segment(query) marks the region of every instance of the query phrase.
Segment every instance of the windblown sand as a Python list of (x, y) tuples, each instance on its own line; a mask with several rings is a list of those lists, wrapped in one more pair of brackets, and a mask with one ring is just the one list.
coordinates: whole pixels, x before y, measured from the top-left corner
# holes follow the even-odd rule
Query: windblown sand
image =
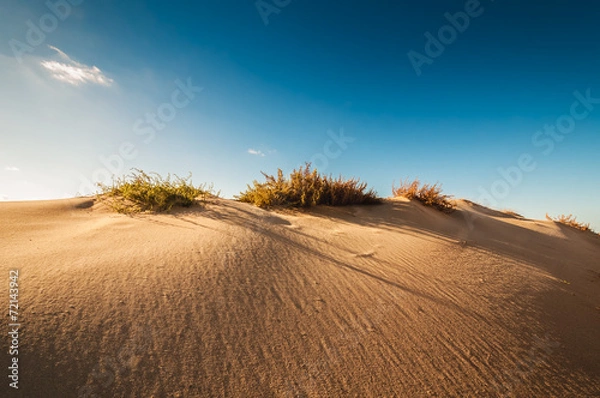
[(600, 397), (600, 237), (550, 222), (516, 218), (461, 200), (458, 212), (448, 215), (406, 200), (391, 200), (380, 206), (317, 209), (299, 212), (270, 212), (230, 200), (216, 199), (209, 204), (167, 214), (119, 215), (88, 199), (0, 204), (0, 255), (5, 307), (8, 307), (8, 270), (20, 269), (19, 391), (8, 388), (8, 335), (2, 331), (3, 372), (0, 396), (45, 397), (453, 397)]

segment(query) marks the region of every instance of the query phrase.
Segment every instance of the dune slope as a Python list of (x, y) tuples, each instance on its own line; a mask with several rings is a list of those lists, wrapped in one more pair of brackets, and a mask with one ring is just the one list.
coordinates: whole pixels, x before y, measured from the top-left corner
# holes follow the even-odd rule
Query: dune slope
[[(127, 216), (113, 213), (88, 198), (57, 201), (0, 203), (0, 264), (7, 286), (9, 269), (19, 269), (20, 331), (20, 389), (14, 392), (5, 380), (0, 390), (22, 397), (429, 397), (550, 397), (600, 397), (600, 238), (550, 222), (514, 218), (462, 200), (457, 211), (450, 216), (405, 200), (391, 200), (380, 206), (314, 209), (306, 212), (270, 212), (230, 200), (217, 199), (206, 205), (168, 214)], [(6, 354), (10, 340), (5, 337), (0, 346)]]

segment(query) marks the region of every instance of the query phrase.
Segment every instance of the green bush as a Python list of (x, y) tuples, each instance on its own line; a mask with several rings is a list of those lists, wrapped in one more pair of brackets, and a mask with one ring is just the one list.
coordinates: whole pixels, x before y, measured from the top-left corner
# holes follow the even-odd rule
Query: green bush
[(284, 177), (283, 172), (279, 169), (276, 177), (262, 172), (266, 180), (263, 184), (255, 180), (252, 186), (248, 185), (247, 190), (239, 195), (237, 199), (243, 202), (251, 203), (260, 207), (284, 206), (291, 207), (306, 207), (318, 205), (341, 206), (359, 204), (376, 204), (382, 201), (372, 189), (367, 191), (367, 184), (355, 179), (345, 180), (341, 177), (336, 178), (320, 175), (316, 169), (312, 170), (309, 162), (305, 166), (293, 171), (288, 178)]
[(191, 174), (186, 179), (176, 176), (172, 179), (170, 174), (164, 179), (157, 173), (148, 174), (141, 170), (135, 169), (130, 175), (112, 180), (112, 185), (96, 184), (100, 188), (99, 199), (107, 201), (113, 210), (122, 213), (132, 213), (144, 211), (168, 211), (174, 206), (188, 207), (197, 202), (198, 198), (205, 201), (208, 196), (213, 196), (212, 187), (201, 186), (197, 187), (191, 183)]
[(444, 212), (450, 212), (454, 210), (456, 206), (454, 202), (449, 199), (453, 196), (442, 194), (441, 185), (437, 184), (432, 185), (426, 184), (421, 185), (420, 180), (416, 179), (410, 183), (408, 180), (402, 181), (399, 187), (392, 186), (392, 192), (395, 197), (405, 197), (409, 199), (415, 199), (423, 203), (424, 205), (432, 207)]

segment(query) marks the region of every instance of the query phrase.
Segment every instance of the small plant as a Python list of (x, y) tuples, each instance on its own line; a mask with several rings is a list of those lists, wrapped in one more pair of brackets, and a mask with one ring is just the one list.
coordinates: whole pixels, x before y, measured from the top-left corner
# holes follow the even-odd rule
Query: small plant
[(590, 227), (590, 223), (582, 223), (577, 221), (575, 217), (571, 214), (567, 215), (562, 214), (555, 218), (551, 217), (546, 212), (546, 218), (547, 220), (563, 224), (582, 231), (589, 231), (595, 233)]
[(421, 184), (419, 180), (416, 179), (410, 183), (408, 180), (402, 181), (399, 187), (392, 186), (392, 192), (394, 197), (404, 197), (410, 199), (415, 199), (427, 206), (433, 207), (444, 212), (452, 212), (456, 207), (454, 202), (449, 199), (453, 196), (442, 194), (441, 185), (437, 184), (432, 185), (428, 184)]
[(523, 218), (523, 216), (515, 211), (510, 209), (505, 209), (501, 211), (501, 212), (507, 215), (517, 218)]
[(293, 171), (288, 178), (284, 177), (282, 170), (278, 169), (277, 176), (269, 175), (262, 172), (266, 180), (263, 184), (255, 180), (252, 186), (248, 185), (246, 191), (237, 196), (238, 200), (256, 205), (260, 207), (284, 206), (293, 207), (306, 207), (320, 205), (341, 206), (359, 204), (374, 204), (381, 203), (381, 200), (372, 189), (367, 191), (367, 184), (356, 179), (345, 180), (341, 177), (336, 178), (320, 175), (316, 169), (312, 170), (309, 162), (305, 166)]
[(134, 213), (144, 211), (168, 211), (174, 206), (190, 207), (199, 198), (204, 201), (213, 194), (212, 187), (201, 186), (195, 187), (191, 182), (191, 174), (186, 179), (176, 176), (172, 179), (170, 173), (164, 179), (157, 173), (148, 174), (141, 170), (135, 169), (130, 175), (113, 180), (112, 185), (97, 184), (101, 192), (97, 195), (99, 199), (108, 201), (112, 209), (120, 213)]

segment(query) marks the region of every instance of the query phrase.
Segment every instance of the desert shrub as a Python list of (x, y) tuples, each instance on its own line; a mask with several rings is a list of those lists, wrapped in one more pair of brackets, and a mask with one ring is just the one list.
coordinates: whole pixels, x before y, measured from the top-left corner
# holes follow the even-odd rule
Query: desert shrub
[(405, 197), (409, 199), (415, 199), (427, 206), (433, 207), (441, 211), (450, 212), (454, 210), (456, 206), (454, 202), (449, 199), (453, 196), (442, 194), (441, 185), (437, 184), (432, 185), (428, 184), (421, 184), (419, 180), (416, 179), (410, 183), (409, 180), (403, 180), (397, 188), (394, 184), (392, 187), (392, 192), (394, 197)]
[(555, 222), (560, 223), (579, 230), (583, 231), (587, 231), (594, 232), (590, 227), (590, 223), (582, 223), (576, 220), (576, 218), (572, 214), (566, 215), (562, 214), (555, 218), (549, 216), (546, 212), (546, 219)]
[(169, 173), (165, 179), (156, 173), (148, 174), (141, 170), (135, 169), (129, 176), (113, 179), (112, 185), (97, 184), (100, 190), (98, 198), (107, 202), (113, 210), (122, 213), (132, 213), (144, 211), (168, 211), (174, 206), (188, 207), (200, 200), (205, 200), (210, 196), (214, 196), (212, 188), (204, 185), (196, 187), (191, 183), (191, 174), (186, 179), (174, 175), (172, 179)]
[(236, 197), (239, 201), (251, 203), (260, 207), (284, 206), (291, 207), (306, 207), (320, 205), (341, 206), (359, 204), (374, 204), (382, 202), (372, 189), (367, 190), (367, 184), (356, 179), (345, 180), (341, 177), (335, 178), (319, 174), (316, 169), (311, 169), (309, 162), (303, 167), (296, 170), (295, 168), (287, 179), (279, 168), (276, 177), (262, 172), (266, 180), (263, 184), (255, 180), (252, 185), (248, 185), (246, 191)]
[(501, 210), (501, 212), (507, 215), (517, 218), (523, 218), (523, 216), (515, 211), (511, 209), (503, 209), (505, 210)]

